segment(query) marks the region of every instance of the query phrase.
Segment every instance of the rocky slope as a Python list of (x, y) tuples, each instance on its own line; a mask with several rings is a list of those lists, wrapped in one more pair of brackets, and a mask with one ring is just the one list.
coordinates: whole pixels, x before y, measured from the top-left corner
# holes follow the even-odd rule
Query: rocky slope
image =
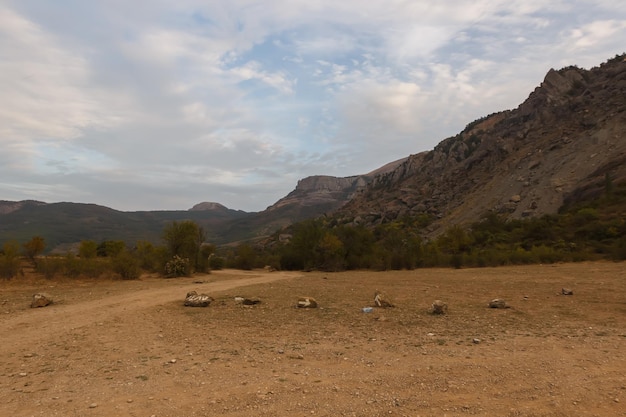
[(530, 217), (556, 212), (566, 201), (603, 191), (607, 182), (626, 181), (626, 59), (624, 54), (590, 70), (571, 67), (549, 71), (543, 81), (518, 108), (488, 116), (470, 124), (460, 134), (444, 140), (431, 151), (411, 156), (392, 171), (378, 176), (340, 211), (340, 215), (359, 223), (374, 224), (392, 220), (405, 215), (429, 214), (439, 219), (430, 230), (435, 233), (444, 227), (476, 221), (486, 212), (494, 211), (512, 218)]

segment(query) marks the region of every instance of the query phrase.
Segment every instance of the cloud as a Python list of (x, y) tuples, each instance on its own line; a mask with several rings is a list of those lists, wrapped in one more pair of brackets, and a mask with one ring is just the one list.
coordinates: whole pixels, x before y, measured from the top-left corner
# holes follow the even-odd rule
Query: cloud
[(293, 190), (298, 179), (315, 174), (345, 176), (368, 172), (388, 162), (432, 147), (476, 118), (520, 104), (550, 69), (569, 65), (594, 66), (622, 51), (626, 30), (626, 9), (622, 3), (605, 0), (550, 1), (458, 0), (441, 3), (396, 0), (359, 2), (269, 0), (264, 2), (181, 0), (174, 2), (99, 0), (87, 3), (64, 0), (52, 3), (7, 0), (0, 8), (0, 94), (9, 106), (0, 107), (0, 179), (0, 199), (30, 198), (95, 202), (120, 209), (177, 209), (190, 207), (199, 201), (212, 200), (237, 209), (261, 210)]

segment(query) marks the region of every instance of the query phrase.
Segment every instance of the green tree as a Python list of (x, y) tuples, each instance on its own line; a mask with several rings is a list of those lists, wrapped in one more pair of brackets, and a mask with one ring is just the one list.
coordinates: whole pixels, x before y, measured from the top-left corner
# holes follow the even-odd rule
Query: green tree
[(97, 256), (104, 257), (114, 257), (121, 253), (126, 249), (126, 245), (124, 241), (118, 241), (108, 240), (106, 241), (102, 241), (97, 247)]
[(35, 258), (43, 252), (45, 248), (45, 241), (43, 237), (39, 236), (35, 236), (29, 241), (23, 244), (23, 253), (35, 266), (36, 264)]
[(193, 270), (198, 270), (200, 266), (201, 246), (205, 239), (205, 234), (203, 230), (198, 224), (193, 221), (186, 220), (179, 222), (175, 221), (165, 227), (163, 233), (163, 239), (166, 245), (168, 252), (170, 258), (177, 256), (184, 259), (188, 259)]
[(91, 259), (97, 257), (97, 251), (98, 245), (95, 241), (91, 240), (83, 240), (80, 244), (78, 253), (81, 259)]
[(330, 271), (339, 271), (345, 269), (345, 249), (341, 240), (337, 236), (327, 231), (320, 240), (316, 250), (318, 263), (316, 267), (321, 270)]

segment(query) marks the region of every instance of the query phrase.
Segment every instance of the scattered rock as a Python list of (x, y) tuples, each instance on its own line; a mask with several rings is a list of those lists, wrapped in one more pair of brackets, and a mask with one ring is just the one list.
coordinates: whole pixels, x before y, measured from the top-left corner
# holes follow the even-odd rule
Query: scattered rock
[(98, 404), (96, 403), (91, 403), (89, 406), (89, 408), (97, 408), (98, 406)]
[(432, 305), (430, 310), (431, 314), (435, 314), (440, 315), (446, 314), (448, 310), (448, 308), (447, 304), (440, 300), (435, 300)]
[(478, 344), (482, 341), (478, 338), (475, 338), (471, 341), (475, 344)]
[(507, 306), (505, 300), (497, 298), (492, 300), (489, 303), (489, 308), (495, 308), (500, 309), (509, 308), (509, 306)]
[(257, 297), (253, 297), (255, 298), (243, 298), (242, 303), (244, 305), (253, 305), (260, 304), (261, 302), (261, 300)]
[(206, 294), (199, 294), (198, 295), (196, 291), (192, 291), (187, 294), (184, 305), (192, 307), (205, 307), (209, 306), (214, 299)]
[(317, 308), (318, 304), (316, 300), (312, 297), (301, 297), (298, 299), (297, 306), (299, 308)]
[(394, 305), (391, 300), (386, 294), (382, 293), (377, 290), (375, 293), (374, 302), (377, 307), (385, 308), (394, 307)]
[(53, 299), (52, 298), (49, 294), (43, 293), (36, 293), (38, 294), (34, 294), (31, 303), (31, 308), (45, 307), (53, 303)]
[(564, 295), (573, 295), (573, 290), (571, 289), (566, 288), (562, 288), (561, 292), (563, 296)]

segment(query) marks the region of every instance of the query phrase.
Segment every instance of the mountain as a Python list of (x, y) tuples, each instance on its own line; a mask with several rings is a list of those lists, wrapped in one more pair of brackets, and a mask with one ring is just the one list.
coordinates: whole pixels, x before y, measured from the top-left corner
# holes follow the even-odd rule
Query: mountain
[(221, 241), (221, 226), (233, 220), (248, 216), (249, 213), (228, 209), (224, 207), (207, 210), (167, 211), (148, 211), (124, 212), (93, 204), (71, 203), (67, 202), (46, 204), (41, 202), (24, 201), (20, 202), (0, 201), (0, 243), (10, 240), (25, 242), (35, 236), (41, 236), (45, 239), (47, 248), (51, 250), (84, 240), (94, 240), (98, 242), (105, 240), (123, 240), (132, 245), (139, 239), (159, 244), (164, 226), (173, 221), (192, 220), (203, 226), (210, 241)]
[(0, 243), (12, 239), (24, 242), (37, 235), (45, 237), (48, 248), (84, 240), (124, 240), (130, 243), (143, 240), (159, 243), (162, 229), (170, 221), (193, 220), (203, 226), (211, 243), (224, 244), (266, 236), (292, 223), (325, 214), (335, 216), (347, 223), (375, 225), (407, 216), (426, 216), (435, 219), (428, 232), (434, 235), (451, 225), (473, 223), (490, 211), (514, 218), (534, 217), (557, 212), (563, 205), (600, 194), (611, 184), (626, 181), (626, 55), (620, 55), (589, 71), (573, 66), (549, 71), (540, 85), (515, 109), (492, 114), (468, 124), (462, 132), (439, 143), (433, 150), (420, 153), (389, 163), (367, 174), (342, 178), (320, 175), (301, 179), (293, 191), (262, 212), (252, 213), (229, 209), (216, 202), (202, 202), (185, 211), (159, 211), (123, 212), (92, 204), (62, 203), (49, 204), (31, 200), (18, 202), (0, 201)]
[(437, 219), (429, 231), (434, 234), (451, 225), (475, 222), (487, 212), (498, 212), (512, 219), (555, 213), (566, 203), (602, 193), (608, 182), (626, 182), (626, 58), (623, 54), (589, 71), (573, 66), (557, 70), (551, 69), (539, 87), (516, 109), (493, 114), (471, 123), (458, 135), (445, 139), (432, 150), (410, 156), (394, 170), (378, 176), (339, 211), (338, 215), (355, 223), (378, 224), (405, 216), (429, 215)]

